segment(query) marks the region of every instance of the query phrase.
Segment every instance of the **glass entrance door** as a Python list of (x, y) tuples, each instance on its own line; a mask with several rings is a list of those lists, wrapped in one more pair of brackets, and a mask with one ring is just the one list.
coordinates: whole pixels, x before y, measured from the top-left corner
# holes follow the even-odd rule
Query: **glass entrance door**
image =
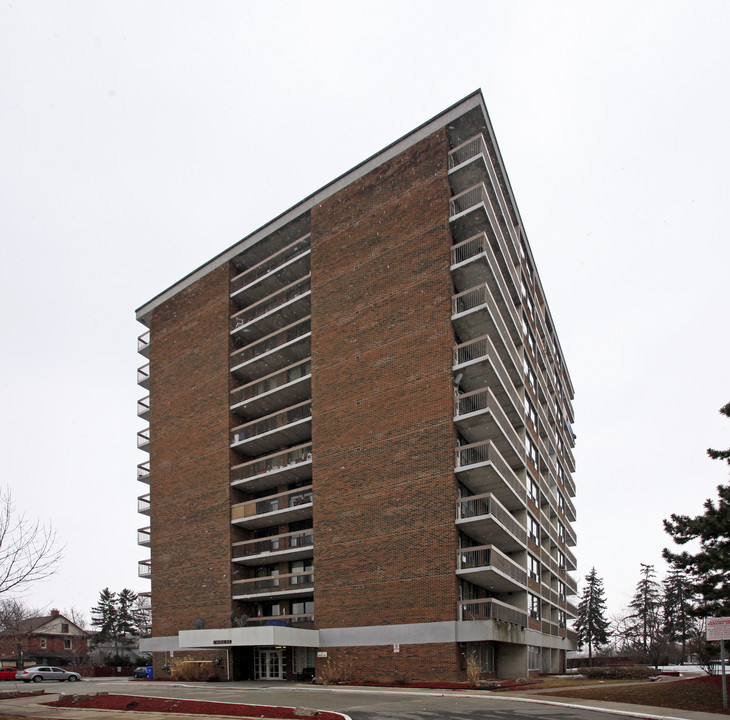
[(283, 658), (282, 649), (278, 648), (257, 648), (255, 655), (256, 673), (257, 679), (268, 680), (283, 680)]

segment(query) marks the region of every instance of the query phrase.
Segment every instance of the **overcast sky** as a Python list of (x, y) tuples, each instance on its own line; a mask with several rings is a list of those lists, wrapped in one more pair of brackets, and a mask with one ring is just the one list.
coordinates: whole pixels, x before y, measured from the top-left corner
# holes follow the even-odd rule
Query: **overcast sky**
[(696, 514), (727, 478), (727, 467), (706, 458), (705, 449), (730, 445), (730, 423), (717, 413), (730, 398), (728, 310), (730, 121), (730, 3), (725, 1), (495, 2), (245, 2), (5, 0), (0, 8), (0, 204), (3, 350), (0, 362), (3, 482), (11, 488), (19, 511), (54, 524), (65, 545), (64, 560), (53, 580), (35, 586), (24, 597), (34, 607), (89, 610), (102, 588), (147, 590), (136, 565), (149, 551), (136, 545), (136, 530), (149, 520), (136, 512), (136, 498), (148, 489), (136, 481), (136, 431), (145, 426), (136, 416), (136, 367), (145, 361), (137, 354), (134, 309), (280, 212), (479, 87), (483, 91), (575, 387), (579, 582), (594, 564), (614, 612), (628, 604), (642, 561), (664, 572), (660, 550), (670, 542), (661, 522), (673, 512)]

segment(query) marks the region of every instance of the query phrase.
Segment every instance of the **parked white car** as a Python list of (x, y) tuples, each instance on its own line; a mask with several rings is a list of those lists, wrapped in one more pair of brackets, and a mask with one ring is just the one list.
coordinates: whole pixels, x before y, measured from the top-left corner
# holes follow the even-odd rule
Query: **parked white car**
[(79, 673), (65, 670), (61, 668), (52, 666), (34, 666), (17, 671), (15, 679), (25, 682), (40, 682), (44, 680), (55, 680), (63, 682), (67, 680), (71, 682), (80, 681), (81, 677)]

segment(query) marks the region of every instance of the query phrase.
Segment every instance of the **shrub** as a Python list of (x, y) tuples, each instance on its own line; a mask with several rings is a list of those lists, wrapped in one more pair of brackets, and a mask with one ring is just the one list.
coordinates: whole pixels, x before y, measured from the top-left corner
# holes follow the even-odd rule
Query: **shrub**
[(353, 674), (351, 661), (347, 660), (337, 661), (329, 658), (326, 663), (321, 667), (317, 677), (320, 682), (325, 685), (349, 682)]
[(200, 661), (188, 656), (180, 658), (176, 656), (170, 660), (169, 668), (172, 679), (180, 681), (204, 681), (213, 679), (216, 676), (212, 661)]
[(472, 687), (478, 687), (481, 675), (481, 671), (476, 653), (472, 651), (467, 659), (466, 668), (467, 682)]
[(646, 666), (638, 665), (634, 666), (615, 666), (593, 667), (580, 668), (580, 674), (587, 678), (592, 679), (646, 679), (655, 674), (654, 670)]

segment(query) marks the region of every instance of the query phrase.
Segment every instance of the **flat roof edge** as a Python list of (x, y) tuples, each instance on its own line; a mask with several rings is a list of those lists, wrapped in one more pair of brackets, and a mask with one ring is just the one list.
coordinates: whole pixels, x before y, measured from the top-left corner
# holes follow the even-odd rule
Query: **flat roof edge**
[(280, 229), (324, 200), (365, 175), (463, 114), (477, 107), (481, 107), (488, 123), (488, 115), (481, 88), (473, 92), (370, 156), (317, 190), (194, 270), (135, 310), (137, 320), (146, 324), (150, 314), (154, 309), (219, 266), (268, 235)]

